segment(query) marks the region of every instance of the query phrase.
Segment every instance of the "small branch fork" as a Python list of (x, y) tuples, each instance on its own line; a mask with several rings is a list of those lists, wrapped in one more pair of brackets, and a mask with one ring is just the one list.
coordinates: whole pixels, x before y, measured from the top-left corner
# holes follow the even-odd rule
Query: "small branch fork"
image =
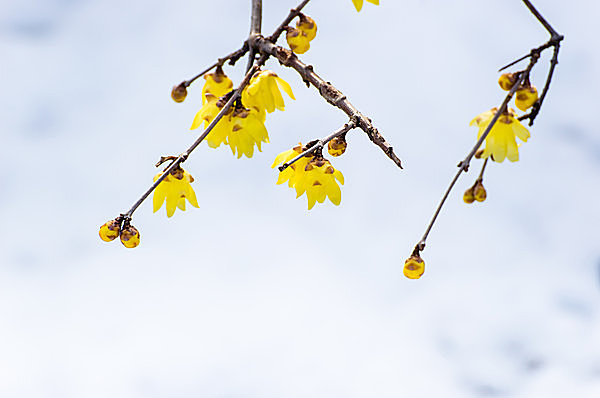
[[(539, 59), (542, 52), (546, 49), (553, 47), (554, 51), (545, 85), (540, 97), (533, 107), (531, 112), (518, 118), (520, 120), (529, 119), (529, 125), (531, 126), (540, 109), (542, 103), (548, 91), (555, 68), (558, 62), (558, 54), (561, 42), (565, 37), (558, 34), (546, 20), (541, 15), (529, 0), (522, 0), (528, 8), (549, 33), (551, 37), (549, 41), (541, 46), (533, 49), (526, 56), (522, 57), (500, 69), (501, 71), (529, 57), (530, 61), (526, 68), (518, 73), (518, 77), (516, 82), (507, 95), (486, 129), (464, 160), (458, 164), (459, 169), (444, 194), (422, 238), (415, 246), (412, 255), (419, 256), (420, 252), (424, 250), (426, 246), (426, 240), (441, 210), (451, 191), (462, 173), (468, 171), (471, 160), (484, 141), (499, 118), (507, 109), (508, 104), (517, 90), (525, 80), (529, 78), (530, 72)], [(488, 161), (486, 158), (479, 175), (478, 180), (482, 180), (484, 171)]]

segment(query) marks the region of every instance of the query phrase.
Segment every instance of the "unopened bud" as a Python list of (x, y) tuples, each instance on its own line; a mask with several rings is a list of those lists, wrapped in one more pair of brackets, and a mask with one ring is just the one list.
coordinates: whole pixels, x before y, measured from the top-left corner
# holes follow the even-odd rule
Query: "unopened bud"
[(187, 95), (187, 90), (186, 86), (183, 82), (178, 85), (173, 87), (171, 94), (172, 99), (176, 102), (180, 103), (184, 101)]
[(140, 242), (140, 235), (138, 231), (133, 225), (128, 225), (123, 228), (120, 235), (120, 239), (123, 245), (128, 248), (134, 248), (138, 246)]
[(302, 54), (306, 52), (310, 49), (310, 45), (308, 37), (304, 32), (298, 29), (294, 28), (288, 27), (286, 36), (287, 42), (290, 48), (293, 52), (298, 54)]
[(423, 274), (425, 265), (423, 259), (418, 255), (413, 255), (407, 259), (404, 266), (403, 272), (406, 277), (412, 279), (419, 279)]
[(516, 93), (515, 104), (520, 110), (525, 111), (529, 108), (534, 105), (534, 104), (538, 99), (538, 94), (537, 90), (535, 86), (530, 86), (526, 87), (522, 87), (518, 89)]
[(299, 20), (296, 24), (297, 28), (305, 33), (309, 41), (311, 41), (315, 38), (317, 31), (317, 26), (314, 20), (310, 17), (303, 14), (299, 14)]
[(115, 239), (119, 236), (120, 228), (120, 223), (116, 220), (112, 220), (107, 222), (100, 227), (99, 234), (100, 238), (105, 242), (109, 242)]
[(463, 197), (463, 201), (468, 204), (470, 204), (474, 202), (475, 201), (474, 188), (472, 187), (465, 191)]
[(328, 144), (328, 151), (331, 156), (336, 157), (341, 156), (346, 151), (347, 147), (347, 143), (344, 136), (340, 136), (333, 138)]
[(516, 73), (505, 73), (500, 76), (498, 82), (500, 86), (503, 90), (508, 91), (512, 89), (518, 78), (518, 74)]
[(478, 181), (473, 188), (474, 194), (474, 198), (479, 202), (484, 202), (487, 197), (487, 193), (481, 181)]

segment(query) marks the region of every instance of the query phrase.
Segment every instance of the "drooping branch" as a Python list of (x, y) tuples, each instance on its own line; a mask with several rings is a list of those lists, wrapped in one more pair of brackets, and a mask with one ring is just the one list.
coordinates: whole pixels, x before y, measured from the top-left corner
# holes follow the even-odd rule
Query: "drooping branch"
[(384, 152), (398, 167), (402, 168), (401, 160), (395, 154), (392, 147), (372, 124), (369, 118), (366, 117), (356, 109), (343, 93), (330, 83), (325, 81), (315, 73), (312, 66), (304, 64), (293, 52), (275, 44), (262, 37), (259, 36), (254, 38), (249, 44), (263, 54), (268, 54), (277, 58), (282, 65), (289, 67), (297, 71), (308, 86), (313, 85), (319, 92), (324, 99), (332, 105), (340, 109), (347, 114), (349, 118), (356, 119), (358, 127), (364, 131), (373, 143), (380, 147)]
[(192, 144), (188, 149), (178, 156), (162, 174), (138, 200), (131, 208), (128, 212), (122, 215), (125, 220), (130, 220), (133, 214), (141, 204), (171, 172), (181, 165), (214, 128), (235, 102), (241, 95), (242, 90), (247, 86), (254, 73), (265, 63), (268, 58), (268, 55), (263, 55), (257, 62), (246, 74), (244, 78), (238, 87), (233, 93), (223, 107), (200, 136)]

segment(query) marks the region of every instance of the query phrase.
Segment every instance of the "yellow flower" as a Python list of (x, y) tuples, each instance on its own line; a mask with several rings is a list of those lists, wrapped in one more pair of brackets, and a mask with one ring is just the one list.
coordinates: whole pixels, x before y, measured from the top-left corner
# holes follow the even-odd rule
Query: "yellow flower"
[(261, 113), (265, 111), (271, 113), (276, 109), (283, 111), (285, 107), (284, 101), (280, 89), (282, 89), (290, 98), (295, 99), (293, 93), (289, 84), (272, 71), (267, 70), (258, 72), (251, 78), (249, 85), (242, 91), (242, 102), (246, 107), (255, 108)]
[(499, 78), (498, 82), (500, 86), (503, 90), (508, 91), (513, 87), (516, 82), (518, 78), (518, 74), (516, 73), (503, 73)]
[(317, 26), (314, 20), (310, 17), (301, 13), (299, 16), (299, 20), (296, 24), (296, 28), (302, 31), (307, 35), (309, 41), (312, 41), (316, 36), (317, 30)]
[[(363, 4), (363, 0), (352, 0), (357, 11), (360, 11), (362, 8)], [(377, 5), (379, 5), (379, 0), (367, 0), (367, 2)]]
[(255, 144), (260, 152), (262, 142), (268, 143), (269, 139), (267, 131), (264, 125), (264, 118), (255, 108), (250, 109), (240, 108), (234, 111), (231, 118), (232, 122), (232, 128), (227, 137), (227, 143), (230, 147), (234, 155), (237, 151), (237, 158), (241, 158), (242, 154), (249, 158), (253, 156)]
[(333, 138), (328, 144), (328, 152), (331, 156), (336, 157), (338, 157), (345, 153), (345, 152), (347, 148), (347, 143), (345, 139), (345, 135), (344, 135)]
[(206, 94), (209, 93), (213, 95), (218, 98), (226, 94), (231, 91), (233, 87), (233, 83), (229, 77), (223, 72), (222, 67), (218, 66), (214, 73), (209, 73), (204, 75), (205, 83), (202, 90), (202, 98), (203, 104), (207, 101)]
[[(316, 202), (323, 203), (326, 198), (329, 198), (332, 203), (339, 205), (341, 201), (341, 191), (337, 181), (343, 184), (344, 180), (343, 174), (338, 170), (334, 169), (330, 162), (320, 156), (316, 157), (311, 156), (309, 157), (304, 157), (280, 173), (277, 184), (281, 184), (288, 181), (288, 187), (294, 187), (298, 198), (305, 192), (308, 200), (308, 210), (312, 209)], [(271, 168), (273, 168), (280, 164), (290, 161), (303, 151), (301, 144), (291, 150), (285, 151), (277, 156)]]
[(286, 39), (289, 46), (292, 51), (298, 54), (303, 54), (307, 52), (310, 48), (310, 40), (305, 32), (299, 29), (289, 28), (286, 35)]
[[(492, 128), (485, 140), (485, 149), (480, 157), (485, 159), (491, 155), (494, 161), (502, 163), (506, 157), (513, 162), (518, 161), (519, 157), (518, 148), (515, 137), (519, 137), (522, 141), (526, 142), (530, 136), (529, 132), (520, 122), (516, 117), (517, 115), (513, 109), (508, 109), (508, 111), (501, 115)], [(479, 127), (478, 138), (483, 134), (497, 111), (496, 107), (475, 117), (470, 123), (471, 126)]]
[[(205, 94), (206, 102), (197, 113), (190, 129), (192, 130), (198, 128), (204, 121), (204, 128), (209, 127), (208, 126), (221, 110), (223, 106), (217, 97), (209, 93)], [(231, 110), (228, 114), (224, 115), (208, 135), (205, 140), (211, 148), (216, 148), (226, 141), (227, 136), (232, 129), (231, 116)]]
[[(154, 192), (153, 203), (153, 211), (157, 212), (166, 200), (166, 208), (167, 216), (171, 217), (174, 213), (178, 206), (184, 212), (186, 208), (185, 199), (187, 199), (191, 205), (198, 208), (197, 198), (193, 189), (190, 184), (194, 179), (188, 172), (179, 167), (171, 172), (156, 188)], [(164, 173), (159, 173), (154, 178), (155, 181)]]

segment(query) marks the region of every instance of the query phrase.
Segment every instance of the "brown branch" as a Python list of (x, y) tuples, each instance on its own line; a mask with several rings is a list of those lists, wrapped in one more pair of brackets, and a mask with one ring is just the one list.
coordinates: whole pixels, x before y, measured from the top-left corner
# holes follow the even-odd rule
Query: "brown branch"
[(246, 41), (241, 48), (223, 57), (218, 59), (215, 63), (205, 69), (192, 78), (188, 80), (183, 81), (180, 85), (186, 88), (190, 86), (193, 82), (216, 67), (224, 65), (224, 63), (228, 60), (230, 65), (234, 65), (240, 58), (248, 52), (249, 48), (248, 44)]
[(357, 126), (367, 134), (371, 141), (381, 148), (384, 152), (398, 167), (402, 168), (401, 161), (394, 152), (392, 147), (378, 131), (373, 125), (370, 120), (357, 110), (347, 98), (334, 86), (330, 83), (324, 80), (315, 73), (312, 66), (304, 64), (293, 52), (282, 47), (274, 44), (263, 37), (257, 36), (250, 42), (250, 46), (256, 48), (260, 53), (271, 55), (278, 59), (280, 63), (297, 71), (308, 86), (313, 85), (319, 92), (324, 99), (332, 105), (340, 109), (350, 117), (357, 119)]

